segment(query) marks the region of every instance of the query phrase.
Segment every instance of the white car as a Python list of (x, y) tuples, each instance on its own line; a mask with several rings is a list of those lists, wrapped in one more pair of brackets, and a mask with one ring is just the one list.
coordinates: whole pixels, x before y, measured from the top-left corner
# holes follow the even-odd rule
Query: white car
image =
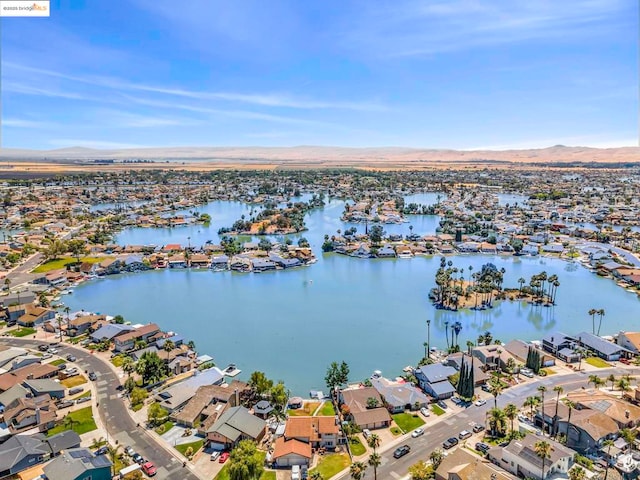
[(416, 438), (424, 434), (424, 429), (422, 428), (418, 428), (412, 432), (411, 436), (414, 438)]
[(430, 416), (430, 412), (429, 411), (426, 407), (422, 407), (420, 410), (421, 414), (426, 417), (428, 417)]
[(218, 450), (211, 452), (210, 460), (213, 461), (217, 460), (218, 459), (220, 455), (220, 451), (216, 451)]
[(485, 399), (479, 399), (474, 402), (474, 404), (477, 406), (482, 406), (486, 404), (487, 403)]

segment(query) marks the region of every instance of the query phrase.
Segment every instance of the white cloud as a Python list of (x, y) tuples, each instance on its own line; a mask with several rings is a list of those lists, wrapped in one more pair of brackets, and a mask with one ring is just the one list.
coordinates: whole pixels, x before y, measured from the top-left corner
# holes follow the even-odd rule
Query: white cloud
[(51, 126), (51, 124), (45, 122), (28, 120), (24, 119), (5, 118), (0, 121), (0, 126), (4, 127), (17, 128), (43, 128)]
[(49, 145), (59, 148), (63, 148), (80, 147), (98, 149), (113, 149), (136, 148), (146, 148), (149, 146), (135, 144), (123, 143), (101, 140), (71, 139), (53, 139), (49, 141)]

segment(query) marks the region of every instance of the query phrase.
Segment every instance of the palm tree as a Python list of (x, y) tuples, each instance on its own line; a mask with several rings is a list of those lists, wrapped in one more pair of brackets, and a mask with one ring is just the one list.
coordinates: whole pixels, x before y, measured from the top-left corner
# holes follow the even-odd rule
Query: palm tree
[(374, 450), (375, 454), (378, 447), (379, 448), (381, 444), (381, 440), (379, 436), (376, 434), (371, 434), (367, 440), (368, 446)]
[(608, 476), (608, 472), (610, 467), (611, 458), (610, 453), (611, 448), (614, 444), (613, 440), (609, 439), (608, 439), (603, 442), (603, 447), (607, 447), (607, 456), (609, 457), (606, 462), (605, 473), (605, 475), (604, 480), (606, 480)]
[(615, 374), (611, 374), (607, 377), (607, 381), (611, 382), (611, 390), (613, 390), (616, 379), (614, 375)]
[(446, 320), (444, 322), (445, 329), (444, 327), (446, 337), (447, 347), (447, 352), (449, 349), (449, 345), (448, 332), (448, 328), (449, 322), (450, 321)]
[(586, 476), (586, 474), (585, 469), (580, 466), (576, 464), (568, 471), (569, 480), (585, 480)]
[(127, 374), (129, 378), (131, 374), (135, 371), (135, 363), (134, 361), (131, 357), (127, 356), (123, 359), (122, 368), (123, 372)]
[(533, 419), (534, 411), (535, 407), (539, 404), (540, 400), (540, 398), (536, 396), (528, 396), (524, 403), (525, 408), (526, 407), (530, 407), (530, 414), (532, 421)]
[(488, 413), (488, 419), (491, 432), (493, 437), (501, 436), (504, 432), (505, 422), (506, 417), (504, 411), (498, 408), (492, 408)]
[(599, 309), (597, 312), (600, 318), (599, 319), (599, 323), (597, 333), (597, 335), (600, 335), (600, 331), (603, 317), (605, 316), (605, 310), (603, 309)]
[(600, 378), (596, 375), (589, 375), (588, 380), (588, 385), (592, 383), (594, 384), (594, 388), (597, 381), (596, 379)]
[(553, 387), (553, 391), (556, 392), (557, 396), (556, 401), (555, 412), (553, 422), (553, 432), (552, 432), (554, 436), (557, 435), (557, 422), (558, 414), (559, 398), (562, 393), (563, 393), (563, 389), (560, 385)]
[(540, 392), (541, 402), (542, 424), (542, 434), (544, 435), (546, 428), (546, 421), (544, 409), (544, 393), (545, 393), (547, 389), (544, 385), (541, 385), (537, 387), (538, 392)]
[(551, 446), (548, 442), (544, 441), (537, 441), (534, 446), (534, 450), (536, 454), (542, 461), (542, 473), (541, 478), (544, 480), (545, 476), (545, 468), (546, 458), (550, 458), (551, 450), (552, 450)]
[(437, 469), (440, 465), (444, 457), (443, 453), (440, 449), (436, 449), (430, 454), (429, 458), (432, 464), (434, 470), (438, 470)]
[(107, 454), (112, 464), (111, 468), (112, 470), (112, 474), (115, 475), (116, 462), (122, 455), (119, 451), (121, 447), (121, 445), (117, 445), (114, 447), (110, 445), (108, 445), (108, 449)]
[(377, 480), (377, 469), (379, 465), (380, 467), (381, 461), (381, 456), (378, 454), (374, 452), (375, 453), (371, 454), (368, 460), (368, 465), (374, 468), (374, 480)]
[(622, 377), (616, 381), (616, 387), (623, 393), (629, 390), (630, 386), (629, 387), (629, 382), (626, 378)]
[(163, 350), (167, 353), (167, 360), (166, 358), (167, 364), (169, 361), (169, 355), (171, 351), (175, 348), (175, 345), (173, 341), (171, 340), (166, 340), (163, 346)]
[(590, 314), (592, 318), (592, 333), (595, 334), (595, 314), (599, 311), (593, 308), (588, 311), (589, 316)]
[(350, 474), (352, 479), (357, 480), (361, 480), (364, 476), (365, 471), (367, 467), (367, 465), (362, 462), (355, 462), (353, 463), (352, 463), (349, 470), (350, 470)]
[(502, 384), (498, 381), (491, 382), (490, 387), (490, 392), (494, 397), (494, 408), (497, 408), (497, 396), (501, 394), (504, 388), (503, 388)]
[(69, 318), (70, 313), (70, 309), (71, 310), (69, 306), (65, 306), (64, 311), (66, 314), (66, 318), (67, 334), (69, 335), (70, 317)]
[(568, 408), (567, 430), (566, 433), (567, 443), (569, 439), (569, 426), (571, 423), (571, 416), (572, 412), (576, 405), (572, 400), (567, 399), (566, 398), (565, 403)]
[(517, 416), (518, 412), (518, 409), (516, 405), (512, 403), (510, 403), (505, 406), (504, 411), (505, 416), (510, 420), (511, 427), (510, 429), (512, 434), (514, 431), (514, 424), (513, 426), (514, 421)]

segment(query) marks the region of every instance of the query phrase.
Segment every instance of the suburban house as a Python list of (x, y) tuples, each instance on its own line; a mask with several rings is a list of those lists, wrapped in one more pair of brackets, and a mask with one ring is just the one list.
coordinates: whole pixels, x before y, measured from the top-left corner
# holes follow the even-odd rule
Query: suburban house
[(407, 410), (416, 410), (430, 403), (429, 398), (418, 388), (410, 383), (402, 382), (404, 383), (392, 382), (384, 377), (374, 377), (370, 379), (373, 386), (383, 399), (384, 404), (391, 413), (401, 413)]
[(508, 445), (504, 447), (497, 446), (490, 449), (486, 457), (504, 469), (521, 478), (533, 478), (542, 480), (562, 474), (566, 475), (573, 464), (573, 458), (577, 452), (549, 438), (544, 440), (551, 445), (550, 456), (545, 460), (544, 479), (542, 475), (542, 458), (535, 453), (535, 443), (539, 441), (539, 437), (527, 434), (524, 438), (510, 441)]
[(318, 416), (314, 417), (300, 416), (288, 417), (285, 427), (284, 439), (288, 441), (293, 440), (297, 440), (311, 445), (312, 448), (320, 448), (335, 449), (339, 441), (341, 432), (335, 416)]
[[(339, 394), (339, 403), (347, 407), (349, 412), (347, 416), (362, 429), (366, 428), (368, 429), (387, 428), (391, 423), (391, 418), (387, 409), (383, 407), (383, 401), (380, 395), (374, 387), (365, 387), (363, 388), (357, 388), (341, 390)], [(371, 408), (375, 403), (376, 407)]]
[(62, 399), (65, 395), (65, 386), (51, 379), (27, 379), (22, 384), (23, 387), (27, 388), (34, 397), (44, 395), (48, 395), (55, 399)]
[(14, 386), (0, 394), (0, 412), (3, 412), (5, 408), (16, 400), (25, 397), (29, 394), (29, 390), (19, 384), (14, 385)]
[(0, 346), (0, 368), (6, 371), (10, 369), (11, 362), (16, 358), (28, 354), (27, 350), (17, 347)]
[(97, 330), (90, 334), (91, 339), (96, 342), (99, 342), (107, 340), (112, 341), (116, 337), (135, 330), (135, 328), (129, 325), (119, 324), (106, 324), (97, 329)]
[(6, 373), (0, 374), (0, 391), (5, 391), (17, 384), (22, 382), (27, 379), (33, 379), (50, 378), (58, 375), (58, 369), (55, 365), (47, 364), (33, 363), (29, 365)]
[(46, 321), (53, 319), (55, 316), (55, 311), (47, 308), (32, 305), (28, 305), (24, 313), (17, 320), (17, 324), (24, 327), (32, 327), (35, 325), (39, 325)]
[(217, 367), (214, 367), (201, 371), (196, 370), (192, 376), (185, 380), (174, 384), (165, 389), (158, 392), (155, 396), (156, 401), (170, 413), (176, 411), (187, 404), (196, 394), (199, 387), (207, 385), (221, 385), (224, 380), (224, 374)]
[(274, 450), (271, 456), (273, 463), (278, 467), (289, 467), (295, 465), (309, 465), (313, 456), (312, 448), (310, 444), (296, 439), (287, 440), (283, 437), (278, 437), (276, 440)]
[(57, 407), (49, 395), (44, 395), (30, 398), (26, 397), (16, 399), (10, 404), (6, 406), (4, 413), (4, 420), (11, 430), (15, 432), (31, 428), (37, 428), (41, 431), (46, 431), (54, 426), (56, 418)]
[(542, 342), (543, 350), (550, 353), (565, 362), (570, 363), (578, 362), (580, 359), (580, 355), (575, 351), (576, 347), (576, 342), (572, 337), (561, 332), (554, 332), (544, 336)]
[(240, 441), (245, 439), (249, 439), (259, 442), (263, 437), (266, 431), (266, 422), (263, 420), (249, 413), (249, 410), (241, 406), (236, 406), (226, 410), (206, 432), (206, 436), (209, 446), (216, 450), (222, 450), (232, 448)]
[(469, 355), (462, 352), (457, 352), (446, 356), (445, 365), (453, 367), (459, 372), (464, 361), (468, 366), (472, 365), (473, 369), (474, 381), (474, 386), (480, 386), (486, 383), (490, 376), (482, 369), (483, 365), (480, 361), (471, 362)]
[(617, 337), (617, 344), (635, 354), (640, 354), (640, 332), (620, 332)]
[[(537, 348), (531, 344), (518, 339), (515, 339), (503, 345), (503, 348), (513, 356), (519, 364), (526, 365), (529, 349), (530, 347)], [(548, 367), (555, 365), (555, 359), (553, 356), (540, 352), (541, 366)]]
[(503, 345), (493, 345), (474, 346), (471, 351), (473, 357), (477, 358), (488, 370), (507, 370), (511, 364), (516, 371), (518, 363), (515, 357), (507, 351)]
[(435, 473), (435, 480), (517, 480), (517, 477), (497, 467), (484, 458), (469, 452), (463, 448), (459, 448), (454, 450), (443, 459)]
[(14, 435), (5, 442), (0, 445), (0, 478), (4, 478), (18, 473), (26, 469), (41, 463), (49, 459), (51, 455), (50, 449), (47, 444), (38, 438), (26, 435)]
[(44, 467), (43, 470), (48, 480), (112, 480), (111, 469), (112, 464), (106, 455), (95, 456), (90, 450), (83, 448), (74, 448), (65, 451)]
[(87, 315), (78, 315), (66, 322), (66, 332), (68, 336), (73, 337), (83, 334), (89, 331), (96, 330), (103, 324), (108, 324), (106, 315), (99, 315), (89, 314)]
[(415, 376), (424, 392), (436, 399), (443, 399), (451, 397), (455, 393), (455, 389), (448, 379), (448, 378), (458, 372), (454, 367), (444, 365), (440, 363), (421, 366), (415, 370)]
[(155, 323), (151, 323), (117, 336), (114, 339), (114, 351), (118, 352), (122, 352), (130, 350), (134, 348), (135, 342), (140, 341), (145, 341), (154, 335), (160, 332), (160, 328)]
[(38, 364), (41, 362), (41, 358), (37, 356), (29, 354), (25, 354), (14, 358), (10, 363), (5, 365), (3, 369), (5, 370), (14, 371), (28, 366), (32, 364)]
[(577, 335), (578, 344), (592, 352), (599, 357), (608, 361), (614, 361), (618, 360), (622, 357), (628, 358), (632, 356), (632, 352), (621, 346), (617, 345), (589, 332), (583, 332)]

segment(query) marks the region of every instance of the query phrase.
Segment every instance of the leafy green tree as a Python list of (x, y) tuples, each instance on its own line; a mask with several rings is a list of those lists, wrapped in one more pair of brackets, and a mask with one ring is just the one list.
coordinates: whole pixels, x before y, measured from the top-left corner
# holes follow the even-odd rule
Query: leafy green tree
[(333, 390), (339, 387), (348, 383), (349, 368), (347, 364), (343, 361), (340, 365), (336, 362), (332, 362), (328, 368), (326, 373), (325, 380), (327, 387)]
[(264, 470), (263, 457), (257, 449), (256, 443), (250, 440), (241, 440), (238, 444), (231, 452), (228, 470), (230, 480), (257, 480), (261, 477)]
[(148, 397), (148, 393), (145, 389), (137, 387), (132, 390), (132, 391), (130, 395), (130, 400), (132, 405), (139, 405), (143, 403)]
[(412, 480), (431, 480), (434, 476), (434, 466), (427, 464), (425, 461), (421, 460), (413, 465), (409, 467), (408, 471)]
[(269, 252), (273, 247), (272, 242), (265, 238), (263, 238), (259, 241), (258, 245), (258, 249), (266, 251)]
[(137, 373), (140, 374), (145, 385), (156, 383), (161, 380), (166, 376), (167, 371), (165, 363), (155, 352), (145, 351), (137, 363), (136, 368)]
[(288, 392), (283, 382), (281, 380), (271, 388), (270, 393), (271, 400), (275, 408), (282, 412), (283, 412), (286, 406), (288, 399)]
[(125, 322), (125, 320), (123, 316), (121, 315), (116, 315), (113, 320), (114, 320), (114, 323), (119, 324), (124, 324)]
[(379, 225), (373, 225), (369, 230), (369, 231), (368, 235), (370, 240), (373, 245), (377, 245), (380, 244), (385, 233), (383, 227)]
[(157, 425), (164, 422), (168, 416), (167, 410), (162, 407), (159, 403), (155, 402), (149, 406), (147, 414), (148, 422), (153, 426)]
[(439, 449), (435, 449), (430, 455), (429, 458), (433, 466), (433, 469), (436, 470), (440, 465), (444, 457), (443, 451)]
[(86, 254), (87, 250), (86, 241), (78, 239), (74, 239), (67, 242), (67, 249), (72, 255), (76, 257), (76, 262), (80, 263), (80, 256)]
[(273, 386), (273, 381), (266, 377), (265, 373), (258, 371), (256, 371), (251, 374), (249, 382), (250, 387), (252, 388), (257, 395), (262, 396), (266, 394), (270, 391)]

